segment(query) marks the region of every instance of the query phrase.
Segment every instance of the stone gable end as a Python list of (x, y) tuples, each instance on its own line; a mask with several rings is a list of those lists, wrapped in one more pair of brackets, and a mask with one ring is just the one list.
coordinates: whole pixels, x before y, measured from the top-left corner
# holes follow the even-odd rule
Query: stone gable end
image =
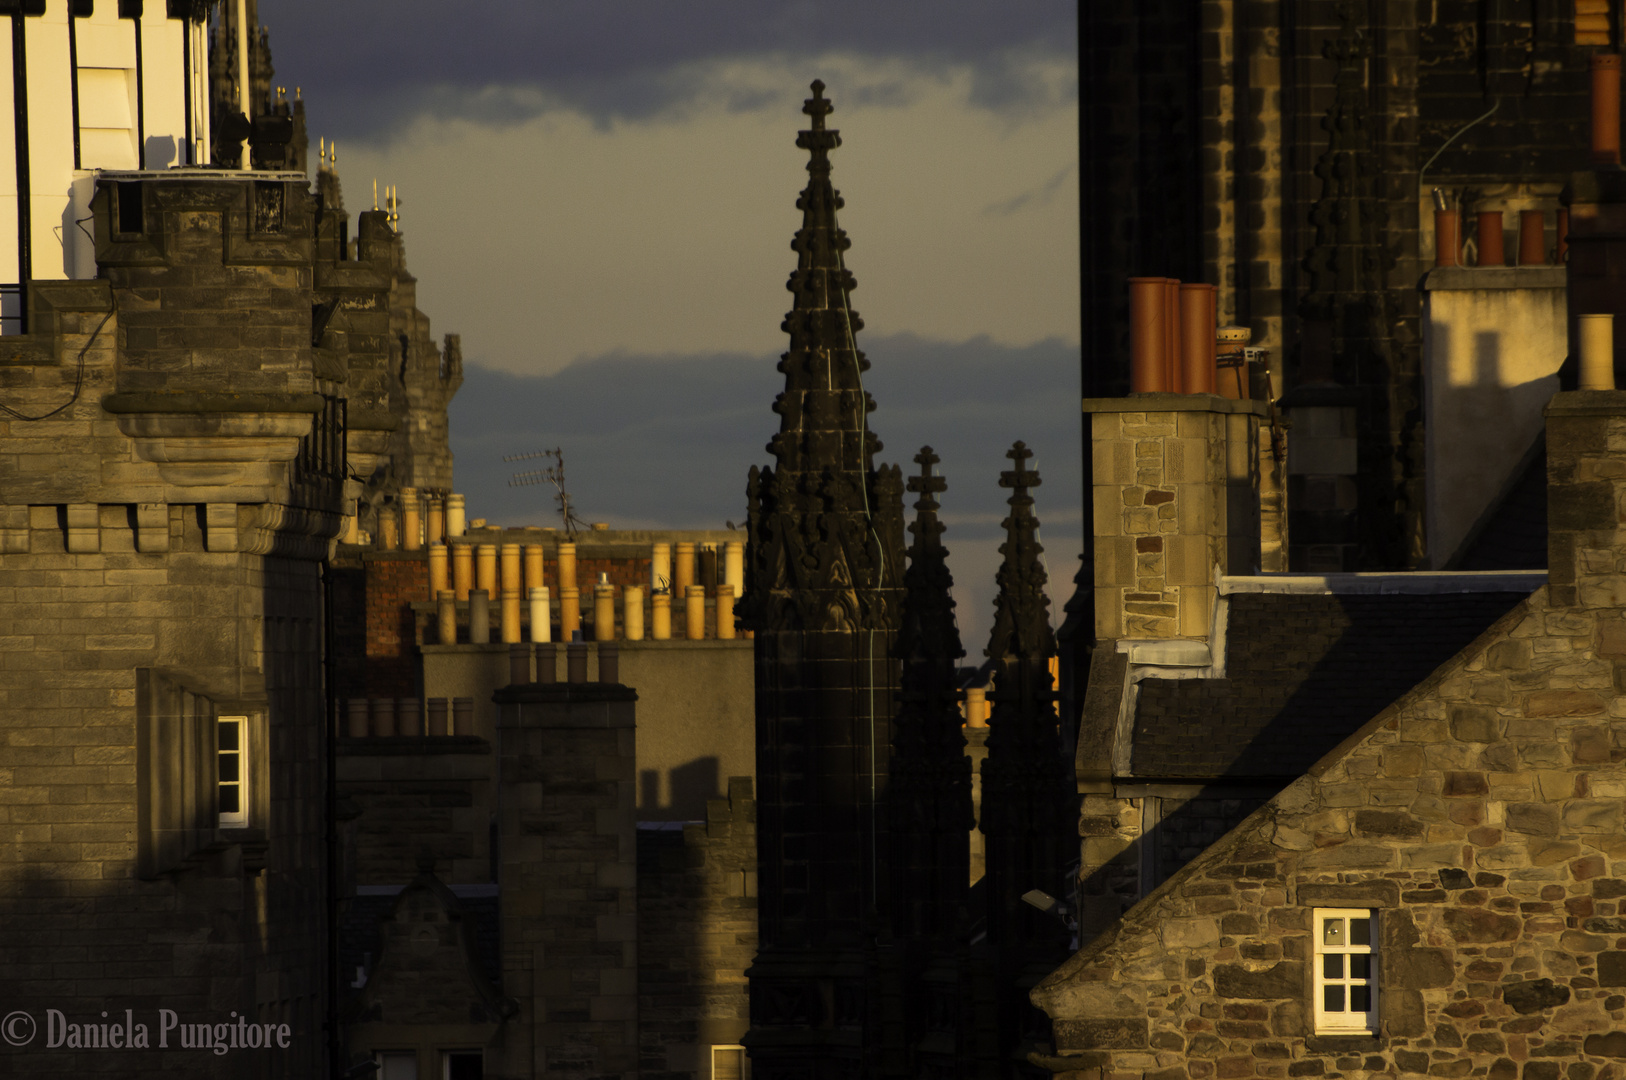
[[(1042, 982), (1031, 996), (1052, 1017), (1058, 1055), (1043, 1062), (1055, 1072), (1111, 1080), (1166, 1080), (1411, 1074), (1515, 1080), (1607, 1080), (1626, 1064), (1626, 734), (1626, 699), (1618, 695), (1626, 658), (1626, 620), (1620, 607), (1559, 608), (1542, 588), (1136, 906), (1118, 924)], [(1380, 1031), (1375, 1035), (1316, 1036), (1313, 1029), (1311, 912), (1316, 907), (1376, 909)]]

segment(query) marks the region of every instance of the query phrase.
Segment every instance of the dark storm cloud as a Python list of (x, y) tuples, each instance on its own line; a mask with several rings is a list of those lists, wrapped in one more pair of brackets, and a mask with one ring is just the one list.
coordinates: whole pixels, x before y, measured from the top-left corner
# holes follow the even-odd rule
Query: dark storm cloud
[[(551, 376), (516, 376), (467, 364), (466, 381), (450, 408), (457, 489), (467, 495), (469, 515), (504, 524), (558, 525), (551, 486), (507, 487), (509, 475), (547, 462), (504, 463), (503, 456), (562, 446), (572, 501), (584, 519), (625, 527), (718, 528), (744, 520), (746, 476), (751, 465), (772, 462), (764, 446), (778, 424), (769, 404), (784, 384), (772, 358), (735, 355), (675, 357), (611, 356), (578, 363)], [(873, 365), (865, 386), (878, 403), (870, 424), (885, 446), (878, 459), (917, 473), (912, 459), (923, 443), (934, 447), (949, 488), (941, 498), (960, 626), (970, 662), (980, 661), (991, 623), (1007, 491), (998, 486), (999, 474), (1011, 466), (1004, 453), (1017, 438), (1032, 447), (1044, 482), (1034, 493), (1046, 554), (1053, 625), (1062, 619), (1061, 606), (1072, 593), (1082, 531), (1078, 347), (1051, 341), (1016, 349), (981, 339), (951, 345), (897, 334), (870, 337), (863, 346)], [(906, 496), (906, 513), (912, 517), (913, 496)]]
[[(972, 104), (995, 110), (1019, 110), (1036, 95), (1051, 93), (1032, 78), (1023, 60), (1036, 55), (1071, 58), (1076, 50), (1076, 9), (1072, 0), (935, 0), (931, 3), (867, 0), (686, 0), (681, 5), (638, 0), (490, 0), (453, 4), (440, 0), (260, 0), (260, 19), (271, 28), (278, 83), (302, 86), (321, 130), (348, 138), (386, 134), (400, 118), (422, 111), (468, 115), (489, 122), (523, 119), (555, 104), (576, 108), (601, 121), (645, 117), (689, 101), (700, 87), (693, 71), (696, 62), (769, 56), (803, 58), (838, 50), (880, 60), (902, 60), (929, 72), (954, 63), (973, 66)], [(725, 104), (738, 110), (767, 106), (774, 99), (747, 94)], [(884, 95), (884, 85), (865, 92)]]
[[(469, 514), (503, 522), (552, 524), (551, 489), (506, 487), (510, 473), (535, 466), (503, 463), (503, 456), (563, 446), (572, 496), (584, 517), (616, 523), (651, 522), (670, 527), (718, 527), (743, 517), (746, 474), (751, 465), (771, 462), (764, 446), (777, 427), (770, 405), (784, 383), (773, 358), (720, 355), (675, 357), (611, 356), (575, 364), (551, 376), (518, 376), (469, 365), (465, 384), (450, 408), (458, 487), (468, 495)], [(1010, 466), (1003, 453), (1018, 438), (1035, 448), (1045, 481), (1037, 496), (1041, 517), (1061, 533), (1078, 533), (1081, 503), (1077, 347), (1051, 341), (1015, 349), (980, 339), (951, 345), (899, 334), (865, 343), (872, 365), (864, 384), (878, 403), (870, 424), (885, 446), (880, 459), (916, 471), (911, 459), (923, 443), (934, 446), (950, 486), (942, 507), (955, 535), (980, 539), (997, 535), (1007, 493), (997, 487), (998, 472)]]

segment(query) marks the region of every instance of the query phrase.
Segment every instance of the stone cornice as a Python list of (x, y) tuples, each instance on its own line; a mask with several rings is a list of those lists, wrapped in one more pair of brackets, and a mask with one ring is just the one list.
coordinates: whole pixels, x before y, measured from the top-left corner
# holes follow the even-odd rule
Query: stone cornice
[(122, 391), (105, 395), (100, 403), (106, 412), (117, 415), (146, 414), (316, 414), (322, 411), (324, 404), (322, 395), (311, 393), (241, 393), (174, 391)]

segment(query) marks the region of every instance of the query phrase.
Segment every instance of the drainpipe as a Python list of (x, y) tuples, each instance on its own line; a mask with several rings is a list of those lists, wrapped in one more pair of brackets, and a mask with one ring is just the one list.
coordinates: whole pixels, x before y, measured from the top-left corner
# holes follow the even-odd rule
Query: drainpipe
[(326, 976), (323, 997), (330, 1065), (337, 1076), (343, 1064), (343, 1041), (340, 1033), (338, 1008), (340, 900), (338, 876), (341, 856), (337, 819), (336, 754), (339, 733), (339, 707), (336, 682), (336, 658), (334, 646), (336, 624), (331, 565), (325, 559), (320, 565), (322, 616), (321, 664), (326, 715), (329, 724), (325, 744), (325, 759), (326, 861), (324, 886), (327, 911)]
[[(251, 121), (249, 61), (248, 54), (247, 0), (236, 0), (236, 19), (238, 58), (238, 102), (243, 116)], [(251, 170), (251, 158), (249, 140), (245, 137), (240, 146), (240, 170), (245, 171)]]

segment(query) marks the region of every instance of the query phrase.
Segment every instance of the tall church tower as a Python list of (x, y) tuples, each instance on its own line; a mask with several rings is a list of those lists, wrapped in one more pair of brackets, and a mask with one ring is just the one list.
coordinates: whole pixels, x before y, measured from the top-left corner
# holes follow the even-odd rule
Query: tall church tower
[(812, 119), (796, 143), (810, 152), (809, 181), (798, 202), (804, 220), (792, 243), (799, 261), (787, 284), (795, 301), (783, 324), (791, 343), (780, 364), (786, 386), (773, 405), (781, 427), (768, 445), (776, 465), (750, 472), (747, 583), (739, 614), (755, 634), (760, 950), (751, 970), (751, 1053), (757, 1080), (792, 1075), (811, 1080), (870, 1071), (865, 1040), (880, 1007), (865, 976), (886, 904), (885, 797), (899, 669), (893, 654), (904, 590), (901, 472), (872, 462), (881, 445), (866, 424), (874, 403), (862, 387), (862, 373), (870, 367), (854, 341), (862, 322), (847, 302), (856, 282), (843, 263), (849, 241), (837, 222), (842, 201), (831, 183), (829, 154), (841, 141), (824, 123), (832, 108), (817, 81), (803, 111)]

